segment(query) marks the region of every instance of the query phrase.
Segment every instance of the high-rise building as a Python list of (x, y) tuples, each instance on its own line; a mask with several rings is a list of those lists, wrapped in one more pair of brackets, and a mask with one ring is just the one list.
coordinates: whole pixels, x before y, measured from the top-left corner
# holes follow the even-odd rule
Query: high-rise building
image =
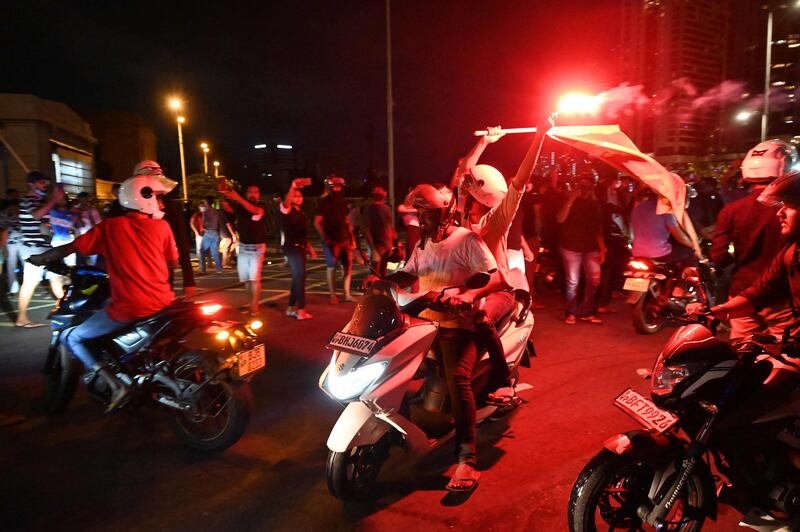
[(676, 162), (713, 153), (719, 144), (721, 110), (715, 106), (697, 108), (692, 104), (696, 96), (718, 85), (726, 79), (726, 47), (729, 34), (729, 0), (622, 0), (622, 35), (621, 72), (623, 81), (636, 85), (642, 85), (646, 94), (653, 98), (654, 105), (640, 113), (626, 125), (634, 140), (643, 150), (652, 152), (664, 162)]

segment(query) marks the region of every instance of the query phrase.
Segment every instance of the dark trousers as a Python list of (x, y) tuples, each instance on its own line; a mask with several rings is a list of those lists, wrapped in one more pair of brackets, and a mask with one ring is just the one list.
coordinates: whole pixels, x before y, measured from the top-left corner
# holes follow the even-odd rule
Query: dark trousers
[(487, 350), (492, 366), (492, 374), (491, 385), (498, 387), (508, 386), (510, 382), (510, 372), (505, 357), (505, 352), (495, 324), (514, 307), (515, 301), (511, 292), (505, 291), (491, 293), (486, 299), (483, 310), (485, 318), (479, 321), (477, 325), (478, 344), (480, 351)]
[(477, 358), (477, 350), (475, 335), (472, 331), (461, 329), (440, 328), (438, 336), (455, 426), (455, 448), (458, 461), (473, 464), (477, 463), (476, 446), (476, 406), (474, 394), (471, 383), (472, 374)]
[(287, 259), (292, 278), (289, 300), (288, 305), (300, 309), (305, 309), (305, 291), (306, 269), (306, 251), (305, 247), (297, 245), (284, 245), (284, 253)]

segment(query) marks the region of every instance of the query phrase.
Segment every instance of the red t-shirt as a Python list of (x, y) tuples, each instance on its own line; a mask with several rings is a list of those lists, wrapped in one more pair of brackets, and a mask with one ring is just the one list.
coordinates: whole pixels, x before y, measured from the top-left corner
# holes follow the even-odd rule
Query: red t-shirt
[(173, 262), (179, 259), (173, 235), (169, 226), (164, 220), (153, 219), (143, 213), (129, 213), (124, 216), (108, 218), (74, 241), (79, 252), (86, 256), (98, 254), (105, 258), (110, 281), (111, 300), (106, 309), (112, 319), (118, 321), (132, 320), (156, 313), (173, 302), (175, 296), (170, 286), (168, 261)]

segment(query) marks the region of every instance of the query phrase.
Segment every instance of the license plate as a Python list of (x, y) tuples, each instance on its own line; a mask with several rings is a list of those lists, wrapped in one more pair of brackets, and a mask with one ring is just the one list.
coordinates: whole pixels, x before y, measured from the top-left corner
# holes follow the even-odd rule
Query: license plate
[(376, 345), (376, 340), (369, 339), (341, 332), (336, 332), (327, 345), (328, 348), (359, 354), (369, 354)]
[(623, 288), (625, 290), (640, 292), (646, 292), (649, 288), (650, 284), (650, 280), (645, 278), (636, 278), (630, 277), (625, 280)]
[(660, 409), (651, 401), (639, 393), (631, 389), (627, 389), (618, 396), (614, 401), (614, 405), (635, 419), (645, 427), (656, 432), (661, 433), (666, 431), (676, 424), (679, 418), (670, 412)]
[(264, 344), (261, 344), (252, 349), (246, 350), (238, 353), (238, 366), (239, 376), (242, 377), (254, 372), (264, 367), (265, 365), (265, 348)]

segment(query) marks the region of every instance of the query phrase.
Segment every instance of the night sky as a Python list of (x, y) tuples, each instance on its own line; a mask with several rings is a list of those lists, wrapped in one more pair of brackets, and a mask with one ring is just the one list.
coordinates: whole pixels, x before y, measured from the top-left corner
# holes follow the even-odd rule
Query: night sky
[[(372, 163), (382, 174), (386, 169), (384, 0), (314, 1), (285, 2), (151, 2), (117, 1), (73, 2), (5, 1), (0, 62), (0, 92), (28, 93), (66, 103), (78, 112), (108, 110), (134, 111), (142, 115), (157, 129), (160, 159), (174, 176), (179, 174), (174, 122), (164, 102), (171, 93), (186, 99), (187, 171), (198, 171), (203, 163), (198, 143), (207, 139), (228, 172), (249, 160), (254, 143), (284, 143), (341, 154), (342, 172), (349, 178), (362, 178), (370, 164), (369, 131), (374, 132)], [(560, 91), (577, 88), (600, 90), (622, 81), (617, 78), (618, 0), (510, 1), (442, 1), (394, 0), (392, 8), (394, 58), (396, 173), (405, 182), (446, 180), (457, 158), (474, 143), (470, 132), (491, 123), (512, 127), (533, 125), (538, 114), (553, 107)], [(508, 137), (488, 151), (485, 159), (512, 173), (525, 150), (525, 139)]]

